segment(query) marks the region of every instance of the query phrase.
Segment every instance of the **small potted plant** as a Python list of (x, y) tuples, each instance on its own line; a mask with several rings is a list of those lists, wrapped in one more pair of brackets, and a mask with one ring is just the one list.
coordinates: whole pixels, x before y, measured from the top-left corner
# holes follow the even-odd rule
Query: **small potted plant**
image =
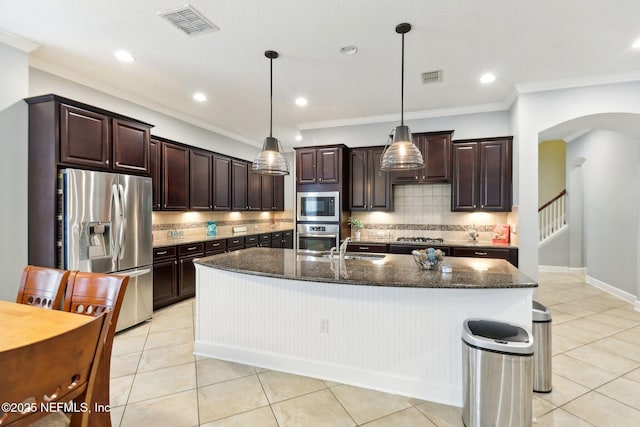
[(348, 221), (352, 229), (352, 233), (354, 240), (360, 240), (361, 231), (364, 227), (363, 223), (360, 219), (356, 218), (350, 217)]

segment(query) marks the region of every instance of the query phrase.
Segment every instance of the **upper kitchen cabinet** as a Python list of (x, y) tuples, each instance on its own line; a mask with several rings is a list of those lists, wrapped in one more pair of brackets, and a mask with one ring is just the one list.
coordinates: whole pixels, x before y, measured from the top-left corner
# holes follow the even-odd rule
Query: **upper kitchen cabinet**
[(161, 210), (161, 190), (162, 186), (160, 181), (161, 173), (160, 169), (161, 165), (161, 142), (154, 138), (151, 137), (149, 147), (149, 172), (152, 179), (152, 210)]
[(232, 197), (231, 196), (231, 185), (232, 181), (231, 170), (232, 170), (231, 166), (232, 158), (227, 157), (215, 154), (213, 156), (213, 210), (231, 210)]
[(273, 211), (284, 211), (284, 176), (277, 176), (261, 175), (261, 192), (262, 196), (261, 201), (261, 210), (266, 211), (272, 210)]
[(346, 147), (342, 145), (335, 146), (309, 147), (296, 149), (296, 173), (298, 185), (319, 184), (340, 184), (343, 171), (343, 152)]
[(213, 204), (212, 199), (213, 195), (212, 186), (212, 157), (211, 153), (203, 150), (190, 149), (189, 178), (189, 204), (191, 210), (207, 211), (213, 209)]
[(181, 211), (188, 210), (190, 206), (190, 171), (189, 167), (190, 155), (190, 151), (187, 147), (164, 141), (161, 146), (162, 170), (162, 209), (166, 210)]
[(419, 148), (424, 160), (424, 167), (416, 170), (400, 171), (391, 173), (392, 184), (415, 183), (427, 183), (450, 182), (451, 178), (451, 145), (453, 131), (438, 132), (416, 133), (412, 134), (414, 140), (414, 144)]
[(248, 180), (250, 165), (248, 162), (237, 160), (232, 160), (231, 169), (231, 188), (232, 210), (237, 211), (249, 210), (248, 195)]
[(106, 171), (115, 171), (149, 176), (149, 142), (151, 125), (134, 119), (55, 95), (45, 95), (25, 100), (29, 104), (30, 118), (30, 130), (34, 147), (38, 145), (38, 151), (42, 145), (50, 145), (56, 157), (52, 160), (56, 165)]
[(248, 173), (248, 188), (247, 201), (248, 205), (247, 210), (252, 211), (258, 211), (262, 210), (262, 179), (263, 175), (257, 174), (250, 171)]
[(454, 141), (452, 153), (452, 172), (451, 211), (472, 211), (505, 212), (511, 211), (512, 205), (512, 137), (501, 137)]
[(353, 211), (389, 211), (393, 210), (393, 205), (392, 188), (389, 173), (380, 170), (380, 161), (385, 147), (369, 147), (352, 149), (349, 155), (350, 159), (349, 167), (350, 179), (349, 202), (349, 209)]

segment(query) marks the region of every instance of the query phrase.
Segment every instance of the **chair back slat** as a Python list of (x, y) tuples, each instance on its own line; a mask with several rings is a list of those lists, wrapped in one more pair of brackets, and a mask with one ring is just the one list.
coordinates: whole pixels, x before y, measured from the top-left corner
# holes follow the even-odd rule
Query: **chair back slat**
[(32, 305), (50, 309), (60, 309), (62, 300), (70, 271), (38, 266), (28, 265), (24, 269), (22, 274), (16, 302), (18, 303)]

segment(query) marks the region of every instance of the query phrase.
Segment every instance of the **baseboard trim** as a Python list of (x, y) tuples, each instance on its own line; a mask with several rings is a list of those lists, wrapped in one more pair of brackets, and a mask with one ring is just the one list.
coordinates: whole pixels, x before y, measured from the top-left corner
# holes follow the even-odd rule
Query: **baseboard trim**
[(583, 267), (579, 268), (574, 268), (566, 266), (559, 266), (539, 265), (538, 270), (540, 272), (549, 272), (562, 273), (575, 274), (583, 276), (586, 276), (587, 269)]
[(587, 275), (585, 279), (585, 282), (618, 298), (635, 305), (635, 309), (638, 310), (639, 308), (639, 302), (634, 295), (609, 284)]

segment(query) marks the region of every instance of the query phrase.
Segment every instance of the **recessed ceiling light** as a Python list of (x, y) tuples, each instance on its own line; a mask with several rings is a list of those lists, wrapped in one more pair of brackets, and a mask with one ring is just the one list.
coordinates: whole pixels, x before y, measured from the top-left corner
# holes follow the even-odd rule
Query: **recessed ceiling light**
[(636, 40), (632, 45), (632, 47), (636, 49), (640, 49), (640, 38)]
[(302, 107), (307, 105), (308, 103), (307, 99), (303, 97), (298, 97), (295, 101), (296, 105), (300, 106)]
[(295, 140), (299, 142), (300, 141), (302, 141), (303, 137), (302, 139), (302, 135), (299, 134), (295, 136)]
[(496, 80), (496, 76), (494, 74), (490, 73), (486, 73), (480, 77), (480, 82), (486, 84), (494, 82)]
[(193, 99), (199, 102), (203, 102), (207, 100), (207, 98), (205, 94), (198, 92), (193, 95)]
[(128, 52), (123, 50), (122, 50), (115, 52), (114, 55), (117, 59), (123, 62), (133, 62), (134, 60), (133, 56)]
[(341, 48), (340, 47), (340, 52), (346, 55), (352, 55), (356, 53), (357, 53), (358, 49), (357, 46), (353, 45), (348, 45), (350, 46), (345, 46)]

